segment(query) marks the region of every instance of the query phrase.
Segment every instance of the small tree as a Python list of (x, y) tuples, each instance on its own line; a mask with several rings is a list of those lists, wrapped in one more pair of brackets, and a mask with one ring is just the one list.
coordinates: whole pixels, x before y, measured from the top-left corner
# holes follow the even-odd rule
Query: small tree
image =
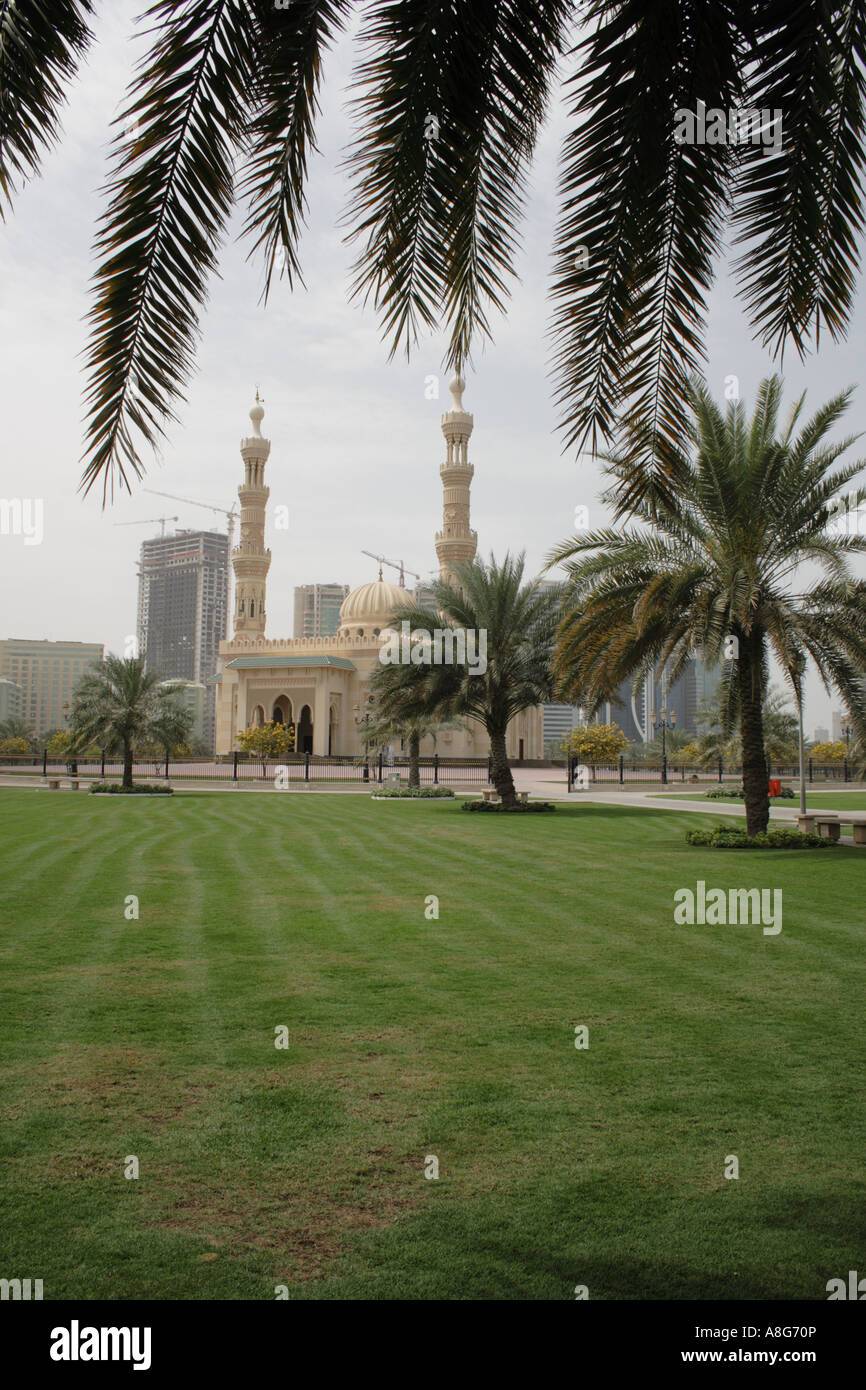
[(829, 763), (842, 762), (846, 755), (846, 744), (842, 741), (833, 740), (815, 743), (810, 750), (810, 755), (815, 761)]
[(12, 737), (0, 740), (0, 754), (7, 755), (29, 754), (31, 750), (27, 739), (22, 737)]
[(151, 722), (148, 740), (164, 751), (167, 765), (173, 753), (185, 746), (185, 741), (193, 724), (193, 717), (190, 711), (178, 700), (176, 692), (169, 690), (157, 717)]
[(262, 725), (251, 725), (243, 732), (238, 734), (239, 749), (260, 758), (263, 764), (268, 760), (282, 757), (295, 751), (295, 726), (271, 721)]
[(584, 765), (591, 766), (614, 762), (628, 745), (628, 738), (617, 724), (613, 722), (609, 724), (588, 724), (573, 730), (568, 739), (564, 741), (562, 747), (567, 756), (577, 756)]
[(32, 727), (24, 720), (18, 716), (11, 716), (7, 719), (0, 722), (0, 739), (23, 739), (28, 745), (28, 751), (35, 751), (38, 746), (38, 741), (35, 737)]

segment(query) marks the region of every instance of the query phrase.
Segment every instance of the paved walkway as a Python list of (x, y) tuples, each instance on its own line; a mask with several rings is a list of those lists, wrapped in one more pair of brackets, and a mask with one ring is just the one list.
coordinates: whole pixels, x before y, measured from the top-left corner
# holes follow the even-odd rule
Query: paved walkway
[[(586, 802), (625, 806), (641, 810), (687, 811), (691, 813), (745, 817), (744, 805), (735, 801), (702, 801), (683, 799), (664, 792), (659, 784), (642, 785), (596, 784), (585, 791), (568, 793), (563, 770), (547, 768), (533, 769), (515, 768), (513, 774), (517, 790), (528, 792), (532, 798), (575, 804)], [(220, 780), (212, 779), (176, 779), (173, 784), (178, 789), (267, 794), (308, 794), (368, 795), (376, 790), (376, 783), (292, 782), (288, 789), (277, 790), (270, 782)], [(1, 773), (0, 786), (44, 787), (41, 775)], [(799, 799), (783, 805), (770, 807), (771, 819), (792, 822), (799, 813)], [(807, 806), (810, 791), (830, 792), (840, 795), (864, 789), (858, 785), (838, 786), (822, 784), (807, 791)], [(456, 793), (480, 795), (481, 784), (453, 784)], [(82, 778), (82, 790), (86, 790), (87, 780)], [(67, 778), (61, 774), (61, 790)]]

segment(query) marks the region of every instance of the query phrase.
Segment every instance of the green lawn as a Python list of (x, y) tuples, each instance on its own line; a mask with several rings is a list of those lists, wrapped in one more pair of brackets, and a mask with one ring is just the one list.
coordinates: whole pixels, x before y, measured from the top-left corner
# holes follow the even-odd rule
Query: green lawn
[[(841, 810), (862, 811), (866, 810), (866, 790), (812, 792), (807, 786), (806, 801), (808, 810), (836, 809)], [(662, 792), (655, 794), (660, 798), (707, 802), (708, 798), (702, 793), (689, 793)], [(786, 798), (773, 798), (771, 805), (783, 808), (788, 807), (796, 813), (799, 809), (799, 792), (797, 786), (792, 783), (795, 794), (794, 799)], [(709, 803), (718, 807), (743, 805), (734, 798), (715, 801), (709, 798)]]
[[(693, 850), (682, 839), (690, 814), (583, 803), (546, 816), (468, 816), (455, 805), (391, 804), (348, 795), (188, 792), (157, 801), (0, 789), (3, 1125), (2, 1274), (44, 1279), (45, 1298), (270, 1299), (286, 1283), (292, 1298), (569, 1299), (582, 1283), (592, 1299), (826, 1299), (826, 1280), (862, 1268), (865, 1201), (863, 854), (852, 849), (748, 853)], [(784, 929), (674, 925), (673, 892), (701, 878), (710, 886), (783, 887)], [(726, 1155), (738, 1155), (740, 1179), (724, 1179)], [(589, 1026), (589, 1049), (574, 1048), (575, 1025)], [(439, 1181), (424, 1178), (425, 1156), (438, 1156)], [(290, 1048), (274, 1049), (276, 1026), (289, 1027)], [(440, 898), (439, 920), (424, 918), (428, 894)], [(141, 917), (125, 920), (124, 900), (136, 894)], [(128, 1155), (139, 1158), (139, 1179), (123, 1177)]]

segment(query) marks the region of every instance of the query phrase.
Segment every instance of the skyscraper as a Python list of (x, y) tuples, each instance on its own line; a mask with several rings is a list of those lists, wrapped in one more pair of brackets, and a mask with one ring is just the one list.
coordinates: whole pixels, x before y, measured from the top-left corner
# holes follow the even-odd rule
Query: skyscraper
[(219, 644), (226, 636), (228, 575), (228, 536), (209, 531), (180, 531), (173, 536), (154, 538), (141, 544), (138, 609), (138, 642), (148, 670), (158, 671), (164, 679), (179, 678), (202, 684), (209, 689), (204, 714), (204, 739), (212, 747), (214, 738), (214, 687), (208, 684), (216, 674)]
[(294, 619), (293, 638), (317, 638), (335, 635), (340, 625), (340, 608), (351, 589), (348, 585), (335, 583), (325, 584), (318, 583), (294, 587)]
[(21, 688), (20, 716), (38, 734), (68, 727), (69, 708), (76, 684), (87, 669), (103, 660), (103, 645), (94, 643), (38, 641), (21, 639), (0, 640), (0, 675)]

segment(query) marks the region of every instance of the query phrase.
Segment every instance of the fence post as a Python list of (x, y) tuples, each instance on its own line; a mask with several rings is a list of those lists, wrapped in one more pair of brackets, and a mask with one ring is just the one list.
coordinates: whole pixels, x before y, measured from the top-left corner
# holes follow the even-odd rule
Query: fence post
[(45, 776), (47, 775), (47, 747), (43, 747), (43, 760), (42, 775)]
[(844, 782), (848, 782), (849, 778), (848, 761), (847, 756), (843, 759), (844, 771)]
[(624, 763), (623, 756), (621, 753), (618, 760), (619, 782), (622, 786), (624, 782)]
[(307, 783), (309, 781), (310, 755), (309, 751), (305, 751), (305, 760), (304, 779)]
[(438, 752), (434, 752), (433, 761), (433, 780), (434, 784), (438, 784), (439, 776), (439, 757)]
[(383, 754), (381, 750), (378, 755), (377, 778), (378, 783), (381, 784), (383, 780)]
[(718, 781), (720, 785), (723, 780), (723, 765), (721, 757), (718, 764)]
[(810, 785), (813, 780), (813, 769), (812, 760), (811, 756), (808, 760), (808, 778)]
[(665, 755), (662, 760), (662, 776), (661, 780), (663, 785), (667, 785), (668, 778), (667, 777), (667, 759)]
[(165, 780), (169, 780), (169, 759), (167, 754), (165, 762), (165, 771), (164, 776)]
[(104, 747), (101, 751), (101, 769), (100, 774), (102, 780), (105, 776), (105, 752)]
[(233, 766), (232, 779), (237, 781), (238, 777), (238, 754), (237, 750), (234, 750), (233, 755)]

